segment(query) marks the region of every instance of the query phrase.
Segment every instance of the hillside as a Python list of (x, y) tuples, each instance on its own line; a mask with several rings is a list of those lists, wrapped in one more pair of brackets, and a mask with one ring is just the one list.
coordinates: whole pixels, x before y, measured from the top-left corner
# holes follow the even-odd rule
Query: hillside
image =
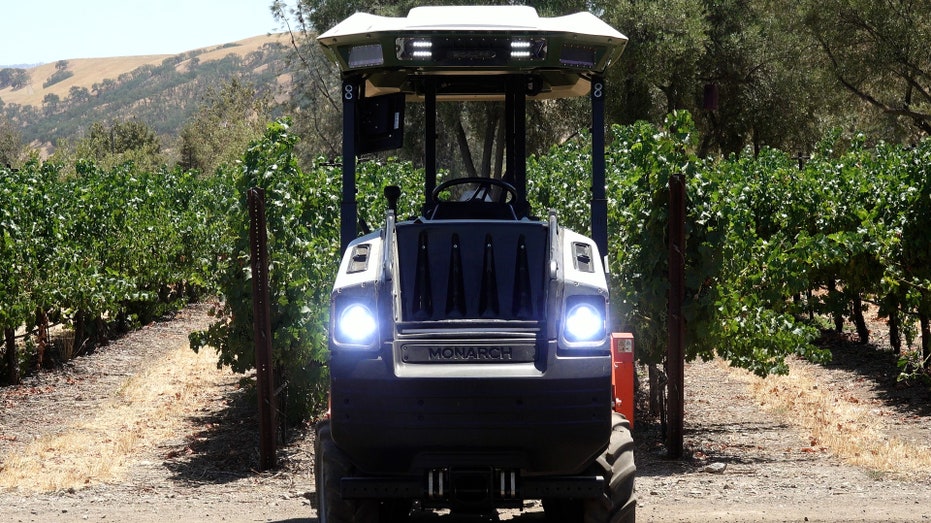
[(99, 84), (108, 79), (115, 80), (121, 76), (145, 65), (157, 66), (166, 59), (175, 56), (197, 56), (202, 63), (221, 59), (233, 55), (243, 58), (269, 44), (286, 43), (283, 34), (258, 36), (235, 42), (189, 51), (180, 55), (167, 54), (81, 59), (65, 59), (68, 63), (68, 70), (73, 72), (73, 76), (47, 87), (42, 85), (56, 70), (56, 61), (27, 69), (31, 82), (24, 88), (16, 90), (8, 86), (0, 90), (0, 99), (7, 104), (41, 106), (44, 98), (47, 94), (53, 94), (65, 99), (72, 87), (82, 87), (92, 90), (95, 84)]
[(289, 82), (285, 67), (287, 39), (282, 35), (263, 35), (235, 42), (198, 49), (175, 55), (155, 55), (63, 60), (26, 69), (28, 77), (18, 85), (0, 84), (0, 113), (19, 128), (25, 142), (45, 150), (59, 140), (76, 137), (95, 121), (137, 118), (149, 125), (162, 137), (173, 137), (193, 111), (201, 95), (209, 88), (221, 86), (234, 78), (253, 85), (262, 93), (280, 97)]
[(73, 73), (71, 77), (47, 87), (42, 85), (56, 70), (56, 63), (49, 63), (27, 69), (30, 83), (26, 87), (14, 90), (12, 85), (0, 90), (0, 99), (9, 104), (41, 106), (43, 98), (50, 93), (65, 99), (72, 87), (83, 87), (89, 89), (107, 79), (116, 79), (121, 75), (145, 65), (157, 65), (172, 55), (146, 55), (140, 56), (101, 58), (66, 60), (68, 64), (67, 70)]

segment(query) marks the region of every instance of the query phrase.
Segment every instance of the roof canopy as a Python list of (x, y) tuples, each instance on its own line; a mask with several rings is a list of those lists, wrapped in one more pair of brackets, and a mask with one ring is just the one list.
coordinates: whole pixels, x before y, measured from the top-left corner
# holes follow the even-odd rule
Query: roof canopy
[(525, 6), (433, 6), (412, 8), (407, 17), (385, 17), (357, 12), (317, 38), (329, 56), (339, 64), (344, 76), (360, 76), (366, 80), (366, 95), (403, 92), (415, 97), (422, 95), (423, 77), (443, 75), (438, 99), (494, 99), (499, 97), (501, 78), (495, 79), (495, 75), (528, 74), (533, 82), (528, 98), (553, 98), (583, 95), (588, 92), (590, 77), (603, 73), (608, 66), (619, 57), (627, 41), (626, 37), (590, 13), (584, 12), (553, 18), (539, 17), (534, 8)]

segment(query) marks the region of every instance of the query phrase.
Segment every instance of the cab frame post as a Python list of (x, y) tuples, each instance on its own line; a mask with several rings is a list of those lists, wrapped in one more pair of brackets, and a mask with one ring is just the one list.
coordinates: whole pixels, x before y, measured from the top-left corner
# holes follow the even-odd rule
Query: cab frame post
[(437, 184), (437, 174), (436, 151), (437, 132), (436, 127), (437, 122), (436, 109), (436, 83), (434, 78), (426, 78), (424, 85), (424, 138), (425, 142), (424, 151), (424, 169), (425, 173), (424, 196), (425, 215), (427, 215), (426, 209), (432, 209), (432, 194)]
[(344, 253), (350, 242), (357, 236), (357, 228), (358, 214), (356, 196), (356, 114), (359, 100), (362, 96), (362, 83), (359, 77), (353, 76), (343, 79), (341, 95), (343, 102), (343, 137), (342, 160), (342, 197), (340, 211), (340, 251)]
[(508, 89), (505, 98), (506, 129), (507, 173), (510, 181), (515, 187), (522, 198), (526, 199), (526, 87), (527, 77), (520, 75), (509, 79)]
[(591, 217), (592, 237), (605, 261), (605, 271), (609, 272), (608, 261), (608, 225), (606, 187), (605, 138), (605, 85), (604, 78), (600, 76), (594, 76), (591, 81), (592, 127), (592, 184)]

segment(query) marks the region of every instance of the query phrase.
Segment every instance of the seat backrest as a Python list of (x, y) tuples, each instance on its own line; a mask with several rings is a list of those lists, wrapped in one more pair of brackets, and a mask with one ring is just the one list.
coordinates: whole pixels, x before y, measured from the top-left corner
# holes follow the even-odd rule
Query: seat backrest
[(477, 200), (460, 202), (453, 201), (443, 202), (438, 202), (434, 207), (428, 219), (435, 220), (473, 219), (482, 220), (517, 220), (518, 218), (513, 206), (509, 203), (489, 202)]

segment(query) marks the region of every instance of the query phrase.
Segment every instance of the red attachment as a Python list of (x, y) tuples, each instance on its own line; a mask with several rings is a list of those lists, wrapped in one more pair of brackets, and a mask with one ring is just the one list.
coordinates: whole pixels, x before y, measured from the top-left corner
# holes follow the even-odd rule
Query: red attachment
[(634, 424), (634, 338), (632, 333), (611, 333), (611, 349), (613, 369), (612, 374), (612, 386), (614, 393), (614, 410), (624, 415), (630, 422), (632, 428)]

